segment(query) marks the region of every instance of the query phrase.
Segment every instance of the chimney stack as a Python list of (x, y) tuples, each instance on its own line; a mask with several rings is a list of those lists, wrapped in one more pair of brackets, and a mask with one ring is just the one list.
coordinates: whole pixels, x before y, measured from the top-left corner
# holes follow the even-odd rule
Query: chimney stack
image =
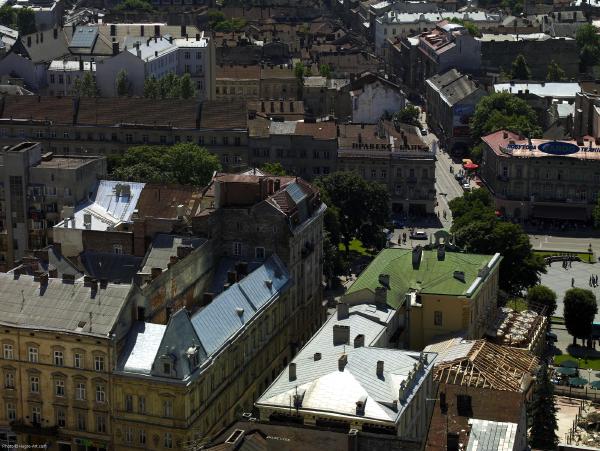
[(337, 319), (339, 320), (343, 320), (348, 318), (349, 316), (349, 305), (345, 303), (338, 303), (337, 308)]
[(338, 369), (343, 372), (347, 363), (348, 359), (346, 354), (342, 354), (338, 360)]
[(162, 268), (154, 267), (152, 268), (151, 269), (151, 278), (152, 280), (161, 275), (162, 273)]
[(296, 371), (296, 363), (292, 362), (291, 364), (290, 362), (288, 369), (289, 377), (289, 381), (293, 381), (296, 380), (297, 376)]
[(350, 326), (336, 325), (333, 326), (333, 345), (349, 344), (350, 338)]
[(364, 344), (365, 338), (364, 334), (359, 334), (355, 337), (354, 342), (354, 348), (364, 347)]
[(388, 289), (385, 287), (380, 286), (375, 288), (375, 303), (378, 308), (385, 308), (387, 305), (387, 295)]
[(322, 354), (319, 352), (315, 353), (314, 354), (314, 361), (318, 361), (321, 360)]
[(383, 378), (384, 372), (384, 361), (380, 361), (377, 361), (376, 373), (378, 378)]

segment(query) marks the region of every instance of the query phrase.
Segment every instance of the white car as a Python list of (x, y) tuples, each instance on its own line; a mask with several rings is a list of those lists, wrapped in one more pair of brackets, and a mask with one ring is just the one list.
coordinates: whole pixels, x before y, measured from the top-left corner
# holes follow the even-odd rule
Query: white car
[(413, 239), (420, 240), (425, 240), (428, 238), (427, 233), (423, 230), (417, 230), (413, 232), (410, 237)]
[(463, 183), (462, 188), (466, 191), (471, 191), (471, 189), (472, 189), (470, 184), (468, 183)]

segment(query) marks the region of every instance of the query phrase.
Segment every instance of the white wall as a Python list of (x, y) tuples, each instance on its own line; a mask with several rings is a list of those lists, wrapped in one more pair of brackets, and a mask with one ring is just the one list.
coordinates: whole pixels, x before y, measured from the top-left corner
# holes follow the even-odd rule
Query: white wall
[(117, 96), (116, 87), (116, 78), (118, 73), (122, 70), (126, 71), (130, 85), (130, 94), (136, 96), (143, 96), (145, 76), (144, 63), (134, 55), (127, 51), (123, 51), (117, 55), (97, 62), (96, 67), (96, 82), (102, 96), (111, 97)]
[(376, 123), (386, 111), (389, 113), (394, 113), (403, 108), (404, 108), (406, 99), (401, 91), (378, 81), (371, 84), (365, 85), (363, 91), (355, 91), (351, 93), (352, 109), (352, 121), (355, 123)]

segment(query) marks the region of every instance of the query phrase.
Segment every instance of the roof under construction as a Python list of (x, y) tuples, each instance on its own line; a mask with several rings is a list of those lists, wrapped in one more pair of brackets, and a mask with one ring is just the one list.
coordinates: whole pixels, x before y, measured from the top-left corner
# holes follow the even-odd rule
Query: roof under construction
[(533, 373), (538, 364), (538, 359), (527, 351), (490, 343), (484, 340), (468, 341), (453, 339), (426, 348), (425, 352), (439, 352), (434, 373), (434, 380), (441, 383), (481, 388), (519, 392), (525, 391), (530, 384)]

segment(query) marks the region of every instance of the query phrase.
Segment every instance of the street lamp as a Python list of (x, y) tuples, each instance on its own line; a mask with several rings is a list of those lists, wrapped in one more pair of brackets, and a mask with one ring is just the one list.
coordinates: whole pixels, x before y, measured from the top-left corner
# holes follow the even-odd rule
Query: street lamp
[(588, 255), (589, 259), (589, 263), (591, 263), (592, 249), (592, 247), (591, 242), (588, 247), (588, 251), (589, 253)]

